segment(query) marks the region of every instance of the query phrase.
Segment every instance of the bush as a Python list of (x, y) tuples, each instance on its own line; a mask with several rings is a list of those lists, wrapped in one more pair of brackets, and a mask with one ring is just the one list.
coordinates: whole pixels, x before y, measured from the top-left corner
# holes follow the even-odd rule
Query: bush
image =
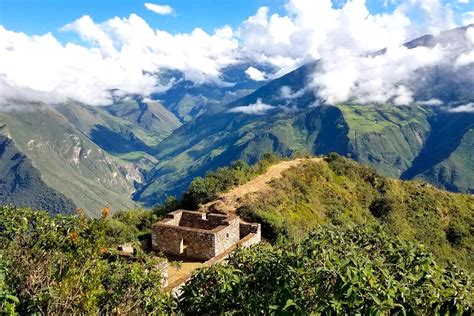
[(180, 201), (173, 196), (168, 196), (170, 197), (167, 197), (164, 203), (153, 206), (153, 212), (155, 216), (159, 219), (163, 217), (165, 215), (173, 211), (177, 210), (180, 206)]
[(454, 267), (443, 269), (436, 264), (432, 255), (417, 246), (389, 236), (379, 227), (360, 227), (345, 228), (330, 226), (317, 229), (299, 243), (287, 242), (273, 246), (262, 244), (249, 249), (238, 249), (226, 266), (217, 265), (200, 270), (184, 287), (179, 303), (180, 310), (186, 314), (307, 314), (311, 313), (334, 314), (418, 314), (426, 315), (441, 314), (470, 314), (474, 302), (472, 276)]
[(6, 263), (3, 258), (3, 256), (0, 252), (0, 314), (11, 315), (15, 314), (16, 305), (19, 303), (18, 298), (13, 295), (9, 287), (7, 286), (5, 278), (6, 278)]
[[(127, 261), (116, 255), (114, 250), (117, 245), (117, 235), (123, 236), (117, 223), (127, 226), (126, 222), (133, 223), (127, 231), (132, 232), (141, 225), (138, 214), (121, 213), (112, 222), (109, 218), (91, 219), (73, 215), (51, 217), (46, 212), (27, 209), (18, 209), (11, 207), (0, 207), (0, 282), (4, 282), (7, 287), (0, 287), (0, 304), (4, 310), (12, 309), (21, 314), (99, 314), (124, 313), (139, 314), (163, 312), (172, 308), (172, 302), (169, 297), (160, 292), (161, 276), (157, 266), (157, 258), (138, 252), (137, 257)], [(5, 294), (5, 288), (11, 290)], [(114, 235), (107, 235), (112, 231)]]

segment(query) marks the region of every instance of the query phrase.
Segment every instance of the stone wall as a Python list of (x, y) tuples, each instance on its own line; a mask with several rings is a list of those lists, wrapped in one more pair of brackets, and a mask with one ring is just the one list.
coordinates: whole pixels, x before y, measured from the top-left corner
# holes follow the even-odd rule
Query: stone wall
[(257, 235), (261, 238), (261, 225), (259, 224), (253, 223), (249, 223), (242, 221), (240, 221), (240, 228), (239, 226), (240, 234), (240, 240), (249, 234), (253, 233)]
[(240, 238), (239, 227), (239, 217), (235, 216), (231, 216), (225, 221), (228, 224), (222, 229), (215, 229), (215, 255), (219, 255), (225, 251), (233, 245), (239, 242)]
[(206, 260), (215, 256), (215, 234), (211, 231), (202, 230), (184, 227), (157, 225), (153, 225), (152, 244), (154, 250), (163, 252), (167, 254), (182, 257), (192, 258), (202, 260)]
[(168, 286), (169, 274), (169, 264), (167, 260), (165, 259), (164, 259), (158, 263), (156, 267), (157, 267), (158, 270), (160, 270), (161, 276), (161, 287), (163, 288)]
[(259, 243), (261, 236), (259, 224), (252, 224), (240, 222), (240, 218), (236, 215), (208, 214), (198, 212), (178, 210), (167, 215), (167, 217), (161, 221), (154, 224), (152, 228), (152, 246), (153, 250), (177, 257), (202, 260), (208, 260), (223, 253), (231, 247), (235, 245), (246, 236), (252, 234), (252, 243)]

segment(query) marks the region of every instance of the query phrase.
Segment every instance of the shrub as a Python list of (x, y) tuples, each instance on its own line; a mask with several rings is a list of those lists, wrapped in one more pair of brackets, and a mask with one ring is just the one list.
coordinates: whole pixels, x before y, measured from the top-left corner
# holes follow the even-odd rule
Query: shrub
[[(46, 212), (27, 209), (16, 209), (12, 207), (0, 207), (0, 252), (3, 256), (0, 261), (0, 281), (5, 283), (7, 287), (0, 287), (0, 301), (4, 310), (14, 308), (19, 314), (96, 314), (129, 313), (133, 314), (158, 313), (172, 308), (172, 302), (169, 297), (160, 292), (161, 277), (155, 257), (139, 252), (134, 260), (125, 260), (115, 254), (114, 250), (117, 245), (116, 233), (123, 228), (115, 225), (120, 222), (123, 226), (128, 220), (136, 228), (140, 217), (136, 214), (119, 214), (112, 222), (109, 218), (89, 219), (82, 216), (61, 216), (51, 217)], [(4, 293), (5, 288), (11, 292)], [(106, 235), (112, 231), (113, 235)]]
[(16, 305), (19, 303), (18, 298), (13, 295), (11, 289), (7, 286), (5, 278), (6, 278), (6, 263), (3, 258), (3, 256), (0, 252), (0, 314), (11, 315), (15, 315)]
[(379, 226), (369, 227), (357, 226), (350, 228), (328, 226), (320, 228), (298, 243), (286, 241), (275, 246), (264, 244), (248, 249), (238, 249), (226, 266), (217, 265), (199, 271), (184, 287), (179, 303), (180, 310), (186, 314), (307, 314), (311, 313), (334, 314), (463, 314), (470, 314), (474, 302), (472, 276), (455, 267), (441, 268), (435, 263), (433, 256), (421, 248), (385, 234)]

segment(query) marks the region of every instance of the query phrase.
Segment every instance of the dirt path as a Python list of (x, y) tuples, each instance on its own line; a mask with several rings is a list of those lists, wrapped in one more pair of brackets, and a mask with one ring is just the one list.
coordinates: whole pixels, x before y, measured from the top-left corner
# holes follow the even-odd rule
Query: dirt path
[(296, 166), (305, 161), (310, 161), (317, 162), (322, 161), (322, 158), (313, 158), (309, 159), (296, 159), (288, 161), (283, 161), (270, 167), (265, 174), (260, 175), (248, 182), (240, 186), (234, 188), (228, 192), (223, 194), (215, 201), (209, 202), (201, 207), (201, 211), (217, 211), (226, 213), (235, 211), (238, 206), (241, 199), (249, 194), (255, 193), (269, 188), (269, 183), (273, 180), (281, 177), (283, 172), (294, 166)]
[(198, 261), (194, 262), (182, 262), (179, 267), (175, 266), (170, 266), (168, 270), (169, 275), (168, 276), (168, 282), (169, 284), (173, 284), (178, 281), (178, 280), (191, 274), (195, 270), (204, 266), (202, 262), (196, 262)]

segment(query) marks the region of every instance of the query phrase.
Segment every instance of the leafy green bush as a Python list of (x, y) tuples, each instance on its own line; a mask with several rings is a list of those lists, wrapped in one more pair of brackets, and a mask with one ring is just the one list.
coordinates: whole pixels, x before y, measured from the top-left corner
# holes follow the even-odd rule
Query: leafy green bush
[(14, 296), (9, 288), (6, 283), (5, 276), (6, 278), (6, 264), (1, 253), (0, 254), (0, 314), (13, 315), (15, 314), (16, 305), (19, 303), (18, 298)]
[(106, 219), (105, 233), (111, 242), (116, 243), (124, 243), (133, 241), (140, 237), (151, 233), (151, 225), (161, 218), (155, 213), (148, 210), (139, 209), (141, 210), (126, 211), (122, 211), (114, 213), (111, 218)]
[(426, 315), (471, 313), (474, 302), (472, 276), (454, 267), (442, 268), (437, 265), (432, 255), (423, 249), (388, 235), (379, 226), (371, 227), (356, 226), (351, 228), (328, 226), (317, 229), (298, 243), (286, 242), (273, 246), (264, 244), (248, 249), (238, 249), (225, 266), (217, 265), (199, 271), (184, 287), (179, 303), (180, 310), (186, 314), (307, 314), (311, 313), (336, 314), (419, 314)]
[(170, 197), (167, 197), (164, 203), (153, 206), (153, 212), (157, 218), (161, 218), (165, 215), (173, 211), (177, 210), (180, 206), (180, 202), (177, 198), (173, 196), (168, 196)]
[[(5, 295), (2, 286), (0, 293), (2, 308), (6, 310), (13, 308), (20, 314), (71, 314), (156, 313), (165, 311), (172, 307), (172, 302), (169, 297), (160, 292), (161, 276), (158, 265), (159, 259), (139, 251), (136, 257), (131, 260), (121, 258), (114, 250), (117, 245), (117, 227), (112, 228), (108, 225), (116, 222), (106, 218), (107, 211), (101, 219), (88, 219), (83, 216), (60, 216), (52, 217), (45, 212), (28, 209), (17, 209), (6, 206), (0, 208), (0, 240), (1, 274), (0, 282), (4, 282), (11, 291)], [(124, 214), (116, 217), (137, 227), (137, 214)], [(113, 235), (107, 235), (113, 230)]]

